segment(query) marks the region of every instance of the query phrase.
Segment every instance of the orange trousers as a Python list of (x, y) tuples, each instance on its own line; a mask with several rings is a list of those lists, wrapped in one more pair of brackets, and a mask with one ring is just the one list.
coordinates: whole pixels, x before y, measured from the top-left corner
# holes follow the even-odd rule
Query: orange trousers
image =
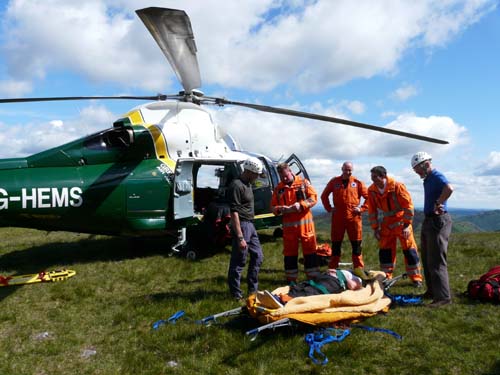
[(331, 235), (332, 245), (332, 256), (330, 259), (329, 268), (338, 268), (341, 256), (341, 247), (346, 230), (351, 243), (352, 251), (351, 257), (353, 264), (353, 268), (364, 268), (361, 243), (362, 239), (362, 224), (361, 215), (349, 218), (346, 218), (345, 213), (339, 212), (332, 213)]
[(395, 268), (396, 260), (396, 255), (397, 241), (399, 240), (403, 252), (406, 271), (409, 278), (413, 281), (422, 281), (422, 277), (420, 269), (420, 261), (417, 248), (417, 245), (413, 235), (413, 231), (410, 224), (410, 236), (406, 240), (402, 235), (402, 227), (400, 226), (393, 229), (390, 229), (383, 225), (380, 232), (379, 251), (379, 256), (380, 268), (391, 278)]
[(284, 246), (283, 253), (286, 278), (288, 282), (295, 282), (298, 278), (298, 264), (299, 242), (301, 243), (303, 255), (304, 255), (304, 271), (308, 279), (315, 279), (320, 273), (319, 261), (316, 255), (317, 248), (314, 227), (312, 222), (304, 226), (283, 226), (283, 240)]

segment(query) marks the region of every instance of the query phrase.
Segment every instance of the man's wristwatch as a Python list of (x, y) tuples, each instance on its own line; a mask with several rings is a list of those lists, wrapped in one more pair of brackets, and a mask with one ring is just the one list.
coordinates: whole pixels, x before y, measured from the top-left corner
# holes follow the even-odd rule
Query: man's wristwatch
[(238, 238), (238, 239), (240, 242), (244, 240), (244, 238), (245, 237), (241, 236), (239, 237)]

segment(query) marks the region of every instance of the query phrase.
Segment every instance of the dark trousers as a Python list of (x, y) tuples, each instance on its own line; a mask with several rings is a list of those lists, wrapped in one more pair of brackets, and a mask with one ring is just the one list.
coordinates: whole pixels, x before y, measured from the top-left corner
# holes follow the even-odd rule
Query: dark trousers
[(427, 287), (427, 291), (433, 296), (434, 301), (447, 300), (451, 300), (451, 293), (449, 285), (449, 281), (447, 265), (447, 256), (448, 242), (452, 227), (452, 222), (450, 214), (446, 213), (438, 216), (426, 217), (422, 225), (421, 236), (421, 255), (424, 271), (425, 282)]
[(247, 244), (247, 249), (242, 251), (239, 247), (239, 241), (233, 234), (232, 245), (232, 249), (230, 263), (228, 273), (228, 284), (231, 295), (236, 298), (241, 298), (243, 295), (240, 285), (241, 276), (245, 267), (248, 255), (250, 258), (247, 274), (247, 278), (248, 294), (252, 294), (258, 290), (258, 276), (263, 259), (263, 254), (260, 242), (254, 226), (252, 222), (245, 221), (241, 221), (240, 224), (243, 236)]

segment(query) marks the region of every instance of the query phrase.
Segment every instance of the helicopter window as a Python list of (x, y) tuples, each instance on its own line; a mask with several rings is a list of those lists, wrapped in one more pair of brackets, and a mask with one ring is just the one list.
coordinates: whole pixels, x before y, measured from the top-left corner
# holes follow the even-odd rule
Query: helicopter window
[(127, 129), (123, 128), (124, 129), (117, 129), (107, 134), (107, 138), (106, 142), (109, 147), (129, 147), (133, 140), (133, 132), (131, 129)]
[(269, 176), (267, 172), (265, 170), (256, 180), (253, 185), (257, 188), (264, 188), (269, 186), (270, 184), (269, 180)]
[(112, 129), (94, 136), (84, 142), (84, 147), (94, 150), (100, 150), (122, 148), (129, 147), (133, 140), (133, 132), (131, 129), (122, 128), (118, 129)]
[(196, 178), (196, 186), (199, 188), (211, 188), (216, 189), (219, 187), (219, 183), (221, 174), (224, 170), (224, 166), (214, 165), (201, 165), (198, 171)]
[(197, 170), (195, 177), (194, 175), (195, 182), (194, 205), (197, 212), (203, 213), (210, 203), (219, 200), (224, 200), (225, 196), (225, 189), (231, 174), (230, 167), (227, 165), (202, 164), (193, 170)]
[(183, 195), (191, 192), (191, 185), (189, 181), (179, 181), (177, 182), (176, 183), (176, 190), (175, 188), (176, 193)]

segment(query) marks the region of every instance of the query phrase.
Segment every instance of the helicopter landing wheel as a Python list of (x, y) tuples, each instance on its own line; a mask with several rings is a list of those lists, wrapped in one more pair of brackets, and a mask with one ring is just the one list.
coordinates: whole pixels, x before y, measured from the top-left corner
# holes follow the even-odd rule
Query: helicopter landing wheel
[(273, 232), (273, 237), (275, 238), (279, 238), (283, 237), (283, 229), (280, 227), (276, 228), (275, 228)]
[(188, 259), (193, 261), (197, 259), (197, 255), (196, 251), (192, 250), (188, 250), (187, 252), (186, 250), (185, 257)]

